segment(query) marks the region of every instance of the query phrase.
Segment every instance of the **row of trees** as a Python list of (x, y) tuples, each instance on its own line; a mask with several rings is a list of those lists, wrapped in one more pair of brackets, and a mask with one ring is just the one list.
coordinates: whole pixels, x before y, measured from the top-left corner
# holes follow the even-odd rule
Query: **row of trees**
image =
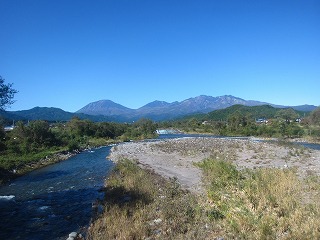
[[(26, 154), (32, 152), (36, 152), (46, 148), (68, 146), (69, 150), (80, 148), (84, 145), (89, 143), (89, 140), (94, 138), (115, 139), (120, 138), (125, 141), (129, 139), (146, 138), (152, 137), (155, 135), (156, 125), (150, 120), (146, 119), (142, 119), (133, 124), (108, 123), (108, 122), (97, 123), (87, 120), (81, 120), (78, 118), (73, 118), (72, 120), (66, 123), (54, 124), (54, 126), (50, 126), (48, 122), (42, 121), (34, 121), (27, 124), (19, 121), (13, 131), (9, 133), (4, 132), (1, 122), (0, 123), (0, 151), (8, 151), (13, 153)], [(13, 99), (18, 90), (13, 89), (11, 83), (5, 85), (5, 81), (0, 75), (0, 110), (3, 110), (14, 102)]]
[(2, 129), (0, 133), (1, 137), (0, 151), (10, 153), (22, 154), (35, 153), (50, 148), (68, 147), (68, 150), (73, 150), (86, 147), (95, 139), (116, 140), (118, 139), (124, 141), (131, 139), (140, 139), (154, 137), (157, 126), (155, 123), (147, 119), (142, 119), (133, 124), (126, 124), (105, 122), (97, 123), (87, 120), (81, 120), (78, 118), (73, 118), (70, 122), (64, 123), (49, 124), (48, 122), (39, 120), (28, 123), (18, 122), (13, 130), (6, 133)]
[[(308, 117), (303, 118), (301, 122), (298, 114), (292, 109), (281, 109), (272, 119), (268, 119), (268, 122), (257, 123), (255, 117), (251, 114), (240, 111), (236, 111), (229, 114), (226, 120), (220, 120), (220, 121), (195, 118), (184, 119), (176, 121), (166, 122), (160, 124), (161, 127), (169, 128), (170, 127), (177, 128), (183, 131), (190, 132), (195, 132), (210, 133), (218, 135), (233, 136), (239, 135), (246, 136), (282, 137), (289, 137), (287, 138), (307, 136), (320, 137), (320, 107), (312, 112)], [(295, 120), (299, 119), (299, 121)]]

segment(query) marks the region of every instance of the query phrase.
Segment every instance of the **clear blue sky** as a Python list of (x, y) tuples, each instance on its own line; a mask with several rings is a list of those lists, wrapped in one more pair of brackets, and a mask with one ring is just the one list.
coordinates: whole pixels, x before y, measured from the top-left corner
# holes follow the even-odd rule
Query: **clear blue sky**
[(14, 97), (16, 101), (9, 110), (25, 110), (37, 106), (56, 107), (73, 112), (93, 101), (108, 99), (131, 108), (138, 108), (154, 100), (161, 100), (169, 102), (179, 101), (200, 95), (220, 96), (228, 94), (248, 100), (256, 100), (285, 105), (320, 104), (320, 0), (254, 0), (250, 1), (240, 0), (114, 0), (0, 0), (0, 75), (20, 92)]

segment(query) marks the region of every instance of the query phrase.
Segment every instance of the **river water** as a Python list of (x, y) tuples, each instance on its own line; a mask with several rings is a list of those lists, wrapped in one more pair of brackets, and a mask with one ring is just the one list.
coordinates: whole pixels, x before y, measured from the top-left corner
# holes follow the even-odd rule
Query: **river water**
[(79, 232), (83, 231), (88, 225), (92, 216), (92, 204), (98, 199), (104, 197), (98, 190), (103, 187), (106, 176), (113, 166), (112, 161), (105, 159), (112, 147), (103, 147), (95, 150), (83, 152), (65, 161), (36, 170), (13, 181), (11, 183), (0, 188), (0, 239), (66, 239), (69, 233), (74, 231)]
[[(112, 161), (106, 159), (111, 148), (110, 146), (83, 152), (65, 161), (36, 170), (25, 175), (0, 188), (0, 239), (66, 239), (69, 233), (74, 231), (84, 233), (93, 215), (92, 204), (98, 199), (102, 199), (103, 195), (99, 191), (104, 185), (105, 180), (114, 165)], [(198, 136), (203, 137), (205, 135), (194, 135), (172, 134), (170, 135), (160, 135), (159, 139), (169, 138), (192, 137)], [(320, 144), (296, 143), (307, 147), (320, 150)]]

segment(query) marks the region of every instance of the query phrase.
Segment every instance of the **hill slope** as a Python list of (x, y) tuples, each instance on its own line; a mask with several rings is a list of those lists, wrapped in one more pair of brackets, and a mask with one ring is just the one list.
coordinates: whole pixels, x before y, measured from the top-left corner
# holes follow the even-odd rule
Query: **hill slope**
[[(254, 106), (234, 105), (227, 108), (213, 111), (206, 114), (201, 114), (191, 115), (181, 119), (179, 120), (195, 118), (202, 120), (222, 121), (226, 121), (231, 115), (237, 112), (241, 113), (241, 114), (250, 116), (255, 119), (264, 118), (266, 119), (275, 118), (276, 116), (283, 108), (276, 108), (269, 105)], [(310, 112), (294, 110), (300, 117), (302, 117), (308, 114)]]
[(78, 117), (81, 119), (88, 119), (94, 121), (115, 121), (115, 119), (111, 117), (99, 115), (100, 116), (95, 116), (79, 113), (75, 113), (67, 112), (63, 110), (58, 108), (48, 107), (36, 107), (29, 110), (13, 111), (12, 112), (6, 111), (2, 111), (0, 112), (0, 116), (6, 119), (14, 120), (17, 121), (22, 120), (20, 121), (44, 120), (52, 122), (59, 121), (68, 121), (74, 117)]

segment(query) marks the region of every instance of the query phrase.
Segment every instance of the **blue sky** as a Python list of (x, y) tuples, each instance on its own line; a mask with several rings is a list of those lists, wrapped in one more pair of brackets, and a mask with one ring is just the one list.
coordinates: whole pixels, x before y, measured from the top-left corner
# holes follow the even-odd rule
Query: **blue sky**
[(256, 100), (285, 105), (320, 104), (320, 0), (278, 0), (274, 1), (216, 0), (94, 0), (0, 0), (0, 75), (20, 92), (15, 96), (16, 102), (7, 110), (25, 110), (37, 106), (56, 107), (73, 112), (94, 101), (108, 99), (131, 108), (138, 108), (154, 100), (172, 102), (202, 95), (219, 96), (228, 94), (248, 100)]

